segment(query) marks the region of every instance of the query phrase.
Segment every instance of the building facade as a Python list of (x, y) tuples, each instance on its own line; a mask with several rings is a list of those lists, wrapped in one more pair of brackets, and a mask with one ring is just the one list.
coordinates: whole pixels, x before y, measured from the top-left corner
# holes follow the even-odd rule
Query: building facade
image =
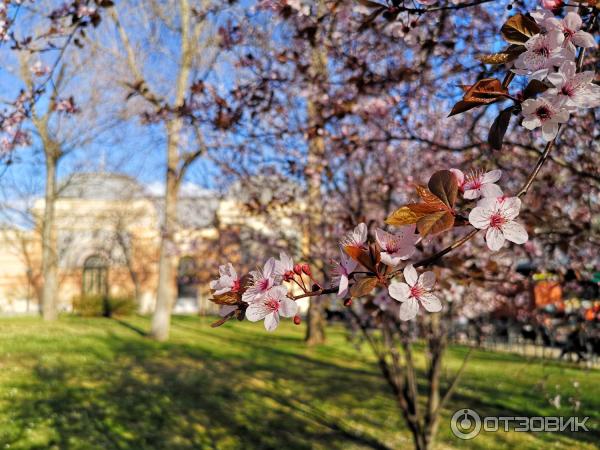
[[(141, 313), (150, 313), (154, 308), (158, 278), (158, 261), (164, 203), (162, 198), (150, 194), (147, 189), (128, 176), (109, 173), (78, 173), (61, 184), (56, 202), (55, 220), (58, 246), (58, 271), (59, 277), (58, 304), (61, 312), (72, 312), (74, 303), (93, 296), (131, 298)], [(213, 192), (196, 189), (193, 193), (181, 194), (178, 207), (178, 228), (171, 253), (177, 274), (173, 281), (177, 289), (177, 300), (174, 306), (174, 313), (212, 313), (212, 305), (209, 301), (208, 281), (216, 274), (218, 264), (228, 260), (243, 265), (251, 262), (245, 255), (255, 250), (251, 247), (262, 242), (278, 242), (287, 249), (287, 243), (299, 241), (301, 233), (288, 212), (280, 210), (280, 214), (264, 216), (249, 214), (242, 203), (239, 194), (220, 197)], [(0, 231), (0, 314), (33, 314), (39, 311), (42, 285), (41, 266), (42, 243), (41, 234), (44, 200), (37, 199), (31, 211), (35, 226), (30, 229), (7, 227)]]

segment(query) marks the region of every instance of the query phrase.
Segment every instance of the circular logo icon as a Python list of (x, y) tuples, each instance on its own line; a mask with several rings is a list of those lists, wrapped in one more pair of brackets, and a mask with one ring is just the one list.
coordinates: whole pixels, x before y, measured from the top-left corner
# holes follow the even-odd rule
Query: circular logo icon
[(454, 435), (459, 438), (465, 440), (470, 440), (477, 436), (481, 430), (481, 419), (479, 415), (476, 411), (469, 409), (460, 409), (454, 413), (451, 419), (451, 429)]

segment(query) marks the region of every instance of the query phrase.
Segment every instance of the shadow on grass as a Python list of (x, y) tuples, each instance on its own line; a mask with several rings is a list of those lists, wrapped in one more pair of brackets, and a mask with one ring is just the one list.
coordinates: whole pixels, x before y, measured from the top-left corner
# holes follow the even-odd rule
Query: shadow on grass
[[(27, 375), (3, 383), (4, 422), (0, 432), (0, 446), (25, 449), (122, 449), (126, 450), (165, 449), (359, 449), (411, 448), (410, 439), (387, 387), (368, 353), (356, 354), (343, 341), (339, 334), (328, 346), (306, 349), (299, 335), (285, 330), (275, 335), (241, 325), (213, 331), (195, 319), (176, 319), (173, 323), (173, 338), (170, 343), (160, 344), (144, 337), (148, 322), (136, 317), (118, 321), (68, 322), (65, 334), (52, 334), (51, 342), (45, 334), (29, 333), (27, 353), (17, 344), (9, 349), (19, 355), (36, 355), (26, 361)], [(552, 411), (543, 394), (532, 389), (543, 370), (515, 357), (476, 353), (444, 417), (438, 441), (447, 446), (462, 447), (466, 443), (451, 436), (448, 427), (453, 410), (469, 406), (484, 415), (550, 415)], [(551, 447), (557, 442), (563, 449), (586, 443), (597, 444), (600, 437), (595, 427), (591, 432), (568, 435), (537, 433), (523, 448)], [(468, 448), (511, 448), (515, 446), (515, 435), (497, 433), (468, 443)], [(598, 391), (593, 389), (584, 400), (585, 408), (600, 411)], [(447, 355), (456, 365), (467, 350), (456, 346)], [(419, 388), (424, 391), (422, 368), (419, 372)], [(596, 426), (599, 415), (591, 412)]]
[[(206, 448), (241, 449), (312, 449), (317, 442), (323, 449), (362, 448), (386, 449), (390, 447), (365, 433), (357, 432), (348, 422), (325, 411), (325, 407), (313, 401), (320, 398), (326, 403), (336, 403), (339, 397), (351, 392), (359, 395), (343, 400), (346, 408), (360, 411), (361, 399), (385, 394), (385, 386), (374, 382), (372, 373), (356, 371), (349, 378), (345, 368), (255, 343), (248, 344), (249, 350), (244, 359), (224, 359), (208, 349), (191, 345), (160, 344), (138, 337), (128, 339), (109, 333), (96, 337), (98, 345), (107, 346), (115, 357), (109, 361), (92, 358), (85, 364), (70, 364), (67, 353), (51, 361), (38, 361), (33, 369), (33, 378), (21, 381), (17, 389), (28, 394), (17, 398), (11, 406), (13, 434), (0, 436), (0, 445), (33, 449), (202, 449)], [(45, 436), (44, 442), (22, 445), (31, 429)], [(134, 325), (119, 321), (121, 325), (141, 335)], [(241, 344), (221, 338), (224, 346)], [(368, 415), (368, 409), (357, 414)], [(332, 382), (337, 372), (339, 378)]]

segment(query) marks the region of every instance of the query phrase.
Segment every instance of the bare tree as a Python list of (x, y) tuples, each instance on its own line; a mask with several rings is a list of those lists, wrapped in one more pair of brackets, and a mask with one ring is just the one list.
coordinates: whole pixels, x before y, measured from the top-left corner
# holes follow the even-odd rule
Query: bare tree
[[(135, 16), (146, 22), (140, 25), (145, 33), (149, 30), (166, 30), (170, 33), (177, 48), (176, 52), (175, 70), (170, 78), (162, 79), (152, 76), (152, 72), (156, 73), (157, 68), (144, 65), (146, 54), (141, 54), (139, 42), (133, 42), (138, 37), (135, 24), (122, 21), (117, 8), (112, 8), (109, 12), (120, 39), (120, 46), (124, 51), (123, 60), (126, 67), (125, 80), (119, 80), (136, 96), (141, 96), (142, 108), (162, 122), (165, 141), (165, 152), (166, 160), (164, 210), (162, 224), (159, 263), (159, 276), (156, 305), (152, 323), (151, 336), (160, 341), (168, 340), (171, 314), (176, 295), (174, 261), (170, 252), (174, 245), (174, 236), (177, 229), (177, 205), (180, 186), (189, 166), (204, 153), (205, 149), (201, 133), (190, 133), (180, 112), (186, 105), (186, 98), (194, 78), (206, 76), (215, 61), (218, 50), (218, 34), (214, 32), (209, 2), (191, 2), (187, 0), (164, 2), (148, 2), (147, 8), (140, 8), (139, 4), (123, 5), (136, 8)], [(167, 53), (172, 56), (173, 48), (165, 45), (158, 36), (151, 33), (140, 38), (149, 54)], [(191, 151), (184, 151), (190, 134), (195, 140)]]

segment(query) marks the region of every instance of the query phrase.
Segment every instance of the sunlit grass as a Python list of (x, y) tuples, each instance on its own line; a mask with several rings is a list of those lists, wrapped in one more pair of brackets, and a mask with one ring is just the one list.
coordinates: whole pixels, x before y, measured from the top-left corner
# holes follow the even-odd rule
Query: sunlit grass
[[(307, 449), (410, 448), (410, 437), (367, 347), (357, 348), (347, 341), (343, 328), (330, 328), (328, 345), (308, 349), (302, 342), (303, 328), (285, 324), (274, 334), (267, 334), (259, 324), (231, 323), (213, 331), (206, 320), (193, 317), (175, 317), (170, 343), (158, 344), (136, 332), (149, 329), (148, 319), (133, 317), (122, 322), (106, 319), (80, 319), (67, 317), (52, 325), (33, 318), (0, 319), (0, 448), (27, 449)], [(600, 374), (573, 366), (529, 360), (513, 355), (475, 352), (455, 396), (444, 414), (438, 438), (438, 448), (518, 449), (593, 449), (600, 443)], [(488, 415), (572, 415), (569, 398), (582, 402), (578, 415), (590, 415), (591, 432), (572, 434), (540, 433), (485, 433), (466, 443), (451, 436), (448, 419), (457, 408), (470, 407)], [(447, 359), (447, 372), (450, 376), (459, 367), (466, 348), (452, 348)], [(557, 410), (547, 399), (561, 392), (562, 406)]]

